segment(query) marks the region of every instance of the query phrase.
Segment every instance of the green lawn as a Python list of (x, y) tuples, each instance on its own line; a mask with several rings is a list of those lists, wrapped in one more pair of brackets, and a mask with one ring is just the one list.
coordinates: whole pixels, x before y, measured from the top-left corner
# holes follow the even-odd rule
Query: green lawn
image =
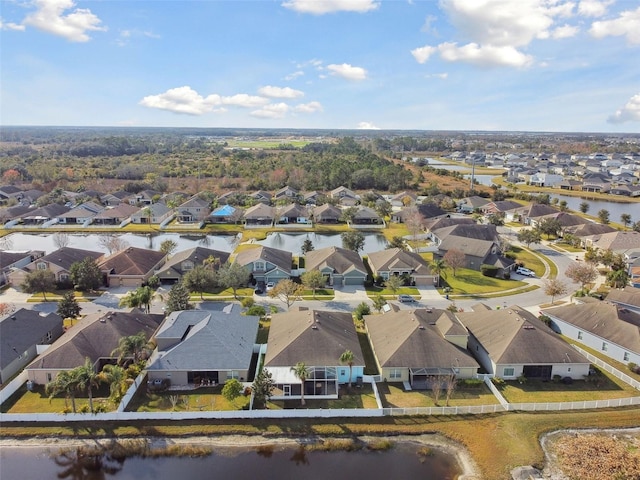
[(406, 294), (419, 297), (419, 291), (414, 287), (402, 287), (395, 292), (395, 293), (389, 289), (381, 287), (374, 287), (367, 287), (366, 289), (367, 295), (371, 298), (381, 295), (386, 298), (396, 298), (400, 294)]
[(588, 381), (584, 380), (575, 380), (570, 386), (560, 382), (533, 380), (529, 379), (524, 384), (520, 384), (516, 381), (509, 381), (497, 386), (505, 398), (511, 403), (531, 403), (585, 401), (600, 400), (640, 396), (639, 392), (623, 382), (601, 371)]
[[(446, 392), (442, 391), (437, 406), (434, 400), (433, 392), (430, 390), (420, 390), (404, 391), (402, 384), (398, 383), (379, 383), (378, 387), (384, 407), (410, 408), (444, 406), (446, 405)], [(482, 384), (477, 387), (471, 388), (467, 388), (457, 387), (449, 401), (449, 406), (476, 406), (497, 404), (498, 400), (490, 391), (486, 385)]]
[(485, 276), (478, 271), (463, 268), (457, 270), (455, 278), (451, 271), (447, 271), (446, 278), (441, 278), (441, 286), (450, 288), (449, 294), (454, 295), (467, 295), (493, 293), (527, 286), (526, 282), (514, 280), (508, 280)]
[[(24, 384), (12, 397), (2, 404), (2, 413), (62, 413), (67, 409), (71, 411), (71, 401), (66, 399), (62, 396), (49, 399), (44, 390), (44, 386), (38, 385), (34, 385), (33, 391), (28, 391)], [(99, 405), (103, 405), (107, 411), (112, 411), (116, 409), (116, 405), (108, 400), (108, 387), (102, 386), (98, 391), (93, 393), (93, 402), (94, 408)], [(78, 394), (75, 399), (76, 407), (76, 411), (79, 412), (84, 408), (88, 408), (89, 403), (86, 394)]]
[(300, 400), (276, 400), (269, 403), (269, 409), (294, 409), (298, 408), (319, 409), (376, 409), (377, 405), (373, 391), (369, 385), (365, 384), (360, 388), (356, 388), (353, 384), (350, 390), (347, 385), (340, 386), (339, 395), (339, 399), (325, 400), (318, 400), (305, 398), (305, 406), (302, 407)]
[[(510, 251), (516, 256), (516, 262), (523, 263), (526, 268), (534, 271), (537, 277), (542, 277), (545, 272), (545, 266), (539, 256), (531, 251), (523, 247), (512, 246)], [(552, 261), (548, 264), (555, 266)]]
[[(170, 411), (228, 411), (245, 409), (248, 405), (250, 397), (242, 395), (231, 402), (221, 395), (223, 385), (219, 385), (215, 387), (203, 387), (195, 390), (183, 391), (167, 391), (158, 393), (144, 392), (139, 392), (129, 405), (128, 410), (132, 411), (147, 412)], [(172, 400), (178, 400), (174, 408)]]

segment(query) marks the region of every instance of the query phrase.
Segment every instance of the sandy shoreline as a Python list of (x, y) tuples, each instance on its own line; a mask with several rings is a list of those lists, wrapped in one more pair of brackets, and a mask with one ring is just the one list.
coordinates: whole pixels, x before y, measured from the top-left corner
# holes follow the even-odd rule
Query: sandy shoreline
[[(252, 448), (270, 445), (285, 448), (306, 444), (317, 443), (325, 437), (286, 437), (230, 435), (223, 436), (162, 437), (144, 437), (149, 443), (150, 447), (163, 447), (169, 444), (182, 445), (195, 445), (219, 448)], [(439, 434), (424, 434), (422, 435), (401, 435), (388, 437), (395, 443), (404, 442), (437, 448), (453, 456), (457, 461), (462, 472), (459, 480), (480, 480), (482, 476), (475, 462), (469, 453), (464, 447), (449, 439)], [(126, 438), (78, 438), (56, 437), (38, 437), (27, 439), (0, 438), (0, 448), (8, 447), (17, 448), (23, 447), (44, 448), (65, 448), (89, 445), (93, 446), (97, 444), (107, 446), (115, 440), (126, 440)], [(380, 436), (358, 436), (357, 439), (365, 443), (380, 440)]]

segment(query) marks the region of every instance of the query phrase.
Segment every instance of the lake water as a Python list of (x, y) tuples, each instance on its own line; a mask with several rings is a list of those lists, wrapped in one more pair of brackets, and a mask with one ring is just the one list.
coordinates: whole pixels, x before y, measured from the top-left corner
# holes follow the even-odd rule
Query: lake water
[(258, 479), (351, 480), (355, 478), (365, 478), (373, 480), (403, 479), (444, 480), (455, 479), (461, 472), (454, 457), (434, 448), (430, 448), (431, 455), (420, 455), (416, 444), (398, 443), (392, 449), (385, 451), (326, 452), (281, 448), (253, 450), (241, 449), (227, 449), (202, 458), (180, 458), (176, 457), (115, 459), (107, 455), (79, 459), (73, 450), (63, 457), (58, 449), (3, 447), (0, 453), (0, 476), (1, 480), (56, 479), (99, 479), (112, 478), (120, 480), (172, 480), (179, 479), (192, 480), (222, 478), (237, 480), (253, 480)]
[[(199, 246), (231, 253), (236, 247), (240, 239), (240, 235), (183, 235), (168, 233), (146, 235), (127, 233), (118, 235), (130, 246), (155, 250), (159, 250), (162, 241), (170, 239), (178, 243), (177, 252)], [(296, 255), (301, 254), (301, 246), (305, 239), (310, 239), (316, 249), (332, 246), (342, 246), (341, 234), (289, 233), (278, 233), (269, 233), (266, 239), (257, 243), (279, 249), (289, 251)], [(13, 233), (0, 239), (0, 248), (8, 250), (27, 250), (32, 249), (43, 250), (48, 253), (57, 250), (53, 234)], [(97, 251), (107, 253), (107, 249), (99, 244), (99, 234), (69, 234), (70, 242), (68, 246), (74, 248)], [(374, 233), (364, 233), (365, 239), (364, 254), (385, 249), (387, 242), (382, 234)]]
[(609, 211), (610, 215), (610, 221), (619, 223), (621, 214), (625, 213), (630, 215), (634, 221), (640, 221), (640, 203), (621, 203), (613, 202), (597, 199), (584, 199), (579, 197), (575, 197), (553, 194), (550, 198), (557, 198), (561, 201), (566, 201), (569, 209), (578, 212), (580, 211), (580, 204), (585, 201), (590, 205), (587, 215), (597, 216), (597, 212), (602, 209)]

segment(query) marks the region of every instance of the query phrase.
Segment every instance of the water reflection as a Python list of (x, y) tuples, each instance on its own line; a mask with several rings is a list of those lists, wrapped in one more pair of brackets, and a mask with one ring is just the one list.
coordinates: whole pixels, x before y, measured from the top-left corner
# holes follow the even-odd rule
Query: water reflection
[(63, 468), (57, 474), (57, 478), (61, 479), (84, 480), (100, 480), (104, 479), (108, 476), (114, 476), (123, 469), (125, 458), (115, 458), (107, 452), (87, 452), (82, 448), (77, 448), (74, 450), (67, 450), (53, 456), (53, 460), (56, 465)]
[[(289, 233), (275, 232), (267, 235), (266, 239), (256, 242), (262, 245), (291, 252), (295, 255), (303, 253), (301, 249), (305, 240), (310, 240), (315, 250), (333, 246), (342, 247), (342, 239), (340, 234), (295, 233)], [(388, 243), (384, 235), (377, 233), (363, 233), (365, 240), (364, 248), (362, 253), (366, 254), (386, 249)]]

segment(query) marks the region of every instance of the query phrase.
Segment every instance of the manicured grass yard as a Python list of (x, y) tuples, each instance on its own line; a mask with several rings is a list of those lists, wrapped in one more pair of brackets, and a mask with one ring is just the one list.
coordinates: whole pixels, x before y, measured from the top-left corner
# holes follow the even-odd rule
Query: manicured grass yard
[(316, 409), (376, 409), (377, 405), (373, 391), (369, 385), (365, 384), (361, 388), (357, 388), (353, 384), (350, 390), (347, 385), (340, 386), (339, 394), (339, 398), (334, 400), (320, 400), (305, 398), (305, 407), (302, 406), (300, 400), (288, 400), (284, 401), (280, 400), (273, 401), (269, 403), (269, 409), (295, 409), (299, 408)]
[[(176, 411), (180, 412), (189, 411), (221, 411), (240, 410), (245, 409), (248, 405), (250, 397), (242, 395), (231, 402), (222, 396), (222, 384), (215, 387), (205, 387), (194, 390), (184, 391), (168, 391), (156, 393), (146, 392), (137, 394), (129, 405), (127, 410), (143, 412)], [(170, 396), (178, 399), (174, 409)], [(185, 404), (185, 399), (189, 400)]]
[[(33, 391), (28, 391), (24, 384), (9, 400), (2, 404), (2, 413), (10, 413), (14, 414), (23, 413), (62, 413), (67, 409), (71, 413), (72, 405), (70, 399), (65, 402), (64, 396), (55, 397), (50, 400), (44, 389), (44, 386), (34, 385)], [(108, 387), (104, 386), (97, 391), (93, 391), (93, 401), (94, 409), (99, 405), (103, 405), (107, 411), (114, 411), (117, 407), (107, 398), (109, 394)], [(88, 409), (89, 403), (86, 394), (78, 394), (75, 399), (76, 411), (79, 412), (84, 408)]]
[(590, 401), (640, 396), (639, 392), (623, 382), (603, 372), (594, 376), (589, 381), (577, 380), (569, 385), (559, 382), (533, 380), (529, 379), (526, 383), (520, 384), (516, 381), (510, 381), (498, 386), (505, 399), (511, 403), (516, 403)]
[(528, 286), (526, 282), (514, 280), (507, 280), (485, 276), (478, 271), (463, 268), (457, 270), (455, 278), (450, 270), (448, 271), (446, 277), (441, 279), (441, 285), (451, 288), (450, 294), (455, 295), (464, 295), (483, 294), (496, 292)]
[(372, 286), (374, 287), (367, 287), (366, 290), (368, 296), (372, 298), (378, 295), (381, 295), (386, 298), (390, 298), (391, 297), (395, 299), (399, 294), (406, 294), (414, 296), (418, 296), (419, 294), (418, 290), (414, 287), (402, 287), (394, 293), (390, 289), (379, 287)]
[[(384, 407), (410, 408), (444, 406), (446, 405), (446, 392), (442, 391), (438, 404), (436, 405), (434, 401), (432, 390), (422, 390), (404, 391), (402, 383), (379, 383), (378, 387)], [(449, 406), (472, 406), (491, 405), (499, 402), (484, 384), (477, 387), (471, 388), (465, 388), (457, 387), (452, 396), (449, 402)]]
[(516, 262), (523, 263), (526, 268), (533, 270), (537, 277), (542, 277), (545, 272), (545, 266), (538, 256), (533, 253), (529, 250), (525, 248), (515, 246), (511, 246), (511, 251), (516, 257)]

